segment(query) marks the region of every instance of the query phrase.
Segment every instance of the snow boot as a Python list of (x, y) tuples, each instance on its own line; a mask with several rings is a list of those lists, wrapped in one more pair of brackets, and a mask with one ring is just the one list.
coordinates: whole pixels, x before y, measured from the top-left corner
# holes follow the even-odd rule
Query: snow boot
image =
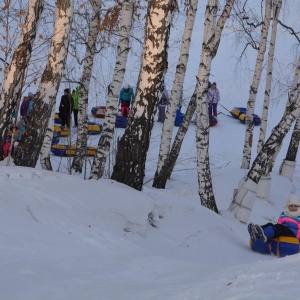
[(255, 227), (256, 233), (257, 231), (258, 239), (259, 239), (263, 242), (265, 242), (263, 243), (267, 242), (268, 238), (265, 233), (263, 228), (259, 225), (254, 225)]
[(255, 240), (259, 239), (259, 237), (254, 224), (253, 223), (249, 223), (248, 226), (248, 230), (250, 237), (252, 241), (257, 241)]

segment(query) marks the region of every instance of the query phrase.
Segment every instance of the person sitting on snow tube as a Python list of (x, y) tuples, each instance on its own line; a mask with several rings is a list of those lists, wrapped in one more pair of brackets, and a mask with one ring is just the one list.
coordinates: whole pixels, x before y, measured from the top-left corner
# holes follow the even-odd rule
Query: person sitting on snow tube
[(300, 196), (292, 194), (288, 197), (288, 201), (285, 207), (278, 220), (277, 224), (268, 223), (262, 226), (251, 223), (248, 224), (248, 230), (250, 237), (252, 241), (260, 240), (263, 242), (267, 242), (267, 240), (281, 236), (295, 237), (300, 239)]

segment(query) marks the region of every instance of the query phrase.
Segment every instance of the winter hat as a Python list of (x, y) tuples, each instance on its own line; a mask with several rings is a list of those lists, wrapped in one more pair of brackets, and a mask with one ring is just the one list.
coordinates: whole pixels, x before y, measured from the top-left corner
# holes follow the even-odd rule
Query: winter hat
[(124, 87), (125, 89), (129, 89), (130, 85), (129, 87), (129, 84), (125, 84)]
[(216, 85), (216, 82), (213, 82), (212, 85)]
[[(284, 209), (284, 213), (288, 216), (292, 217), (296, 217), (300, 216), (300, 198), (299, 196), (295, 194), (290, 194), (288, 198), (288, 201)], [(291, 212), (288, 208), (289, 205), (297, 205), (299, 210)]]
[(29, 92), (28, 95), (29, 98), (33, 98), (34, 96), (32, 92)]

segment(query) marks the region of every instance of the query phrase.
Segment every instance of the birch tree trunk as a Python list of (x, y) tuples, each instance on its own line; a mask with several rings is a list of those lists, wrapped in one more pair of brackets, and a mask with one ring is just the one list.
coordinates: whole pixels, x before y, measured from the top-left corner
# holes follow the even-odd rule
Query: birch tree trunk
[[(35, 167), (37, 161), (40, 153), (51, 114), (56, 101), (57, 92), (65, 66), (68, 50), (70, 28), (71, 26), (73, 14), (73, 0), (68, 1), (62, 0), (57, 0), (56, 5), (56, 11), (54, 29), (54, 34), (51, 40), (50, 53), (49, 53), (47, 65), (42, 75), (41, 81), (37, 93), (37, 99), (36, 99), (32, 110), (29, 116), (25, 135), (23, 135), (16, 152), (14, 156), (14, 163), (19, 166)], [(42, 156), (47, 156), (47, 153), (43, 153)]]
[[(156, 187), (161, 188), (165, 188), (166, 183), (168, 178), (170, 178), (172, 172), (175, 165), (186, 133), (193, 115), (196, 109), (196, 101), (197, 93), (199, 93), (199, 83), (197, 79), (195, 90), (192, 96), (186, 111), (181, 125), (178, 130), (169, 154), (162, 167), (159, 175), (157, 175), (155, 179)], [(212, 59), (216, 56), (220, 42), (221, 35), (225, 24), (230, 15), (234, 2), (234, 0), (227, 0), (226, 4), (218, 21), (217, 24), (214, 37), (213, 49), (211, 53)]]
[(249, 219), (255, 200), (255, 196), (258, 183), (262, 175), (265, 174), (270, 164), (274, 154), (280, 146), (284, 138), (290, 129), (292, 124), (298, 115), (300, 101), (299, 86), (297, 100), (293, 102), (287, 107), (281, 120), (273, 130), (270, 136), (261, 149), (253, 163), (251, 168), (245, 179), (241, 182), (239, 187), (234, 196), (229, 208), (234, 214), (237, 219), (244, 223), (247, 223)]
[(176, 110), (178, 109), (186, 71), (189, 56), (189, 52), (192, 34), (196, 16), (198, 4), (198, 0), (191, 0), (189, 4), (190, 5), (188, 9), (187, 18), (184, 31), (182, 38), (182, 44), (180, 53), (179, 57), (179, 61), (176, 68), (175, 78), (170, 98), (168, 103), (165, 121), (164, 120), (162, 131), (160, 149), (157, 168), (155, 176), (153, 183), (153, 187), (161, 188), (160, 181), (161, 176), (160, 173), (164, 164), (167, 159), (170, 149), (175, 118), (176, 114)]
[(206, 8), (203, 39), (201, 61), (198, 76), (198, 83), (199, 81), (198, 90), (196, 96), (196, 115), (197, 113), (196, 122), (197, 127), (196, 130), (197, 164), (198, 178), (198, 190), (201, 202), (202, 205), (218, 213), (218, 211), (213, 192), (210, 168), (209, 155), (209, 120), (207, 100), (207, 92), (212, 60), (213, 58), (212, 52), (214, 45), (214, 38), (216, 23), (216, 16), (218, 9), (218, 0), (209, 0)]
[(3, 144), (9, 130), (9, 126), (12, 122), (14, 114), (18, 115), (18, 111), (16, 111), (21, 98), (24, 74), (31, 56), (33, 44), (36, 36), (41, 16), (44, 6), (44, 0), (29, 0), (28, 5), (28, 12), (25, 21), (22, 27), (22, 32), (19, 41), (18, 46), (13, 55), (11, 63), (5, 73), (4, 83), (0, 97), (0, 157), (3, 157)]
[(253, 118), (255, 104), (256, 98), (261, 76), (266, 48), (268, 34), (270, 23), (272, 7), (272, 0), (266, 0), (264, 21), (262, 26), (260, 44), (256, 61), (252, 84), (250, 88), (249, 95), (246, 112), (246, 128), (244, 146), (243, 152), (242, 169), (248, 169), (250, 165), (251, 157), (251, 152), (253, 137), (253, 131), (254, 127)]
[[(269, 102), (270, 98), (272, 82), (272, 75), (274, 56), (276, 40), (277, 32), (277, 25), (281, 7), (282, 5), (282, 0), (274, 0), (273, 5), (273, 12), (271, 36), (269, 50), (268, 54), (267, 71), (265, 93), (264, 97), (263, 110), (261, 120), (260, 133), (257, 148), (257, 152), (258, 154), (264, 144), (267, 126)], [(271, 187), (271, 179), (269, 169), (267, 174), (263, 174), (259, 182), (257, 192), (257, 197), (264, 199), (268, 201), (270, 197)]]
[(88, 105), (88, 94), (94, 59), (96, 49), (97, 35), (98, 37), (100, 18), (100, 13), (102, 4), (102, 0), (96, 0), (91, 2), (92, 8), (92, 15), (91, 22), (89, 28), (88, 40), (87, 45), (84, 61), (83, 73), (81, 80), (81, 85), (78, 100), (78, 129), (76, 145), (76, 151), (75, 156), (72, 162), (72, 170), (78, 173), (82, 173), (83, 163), (84, 165), (84, 159), (86, 155), (86, 151), (88, 135), (87, 113)]
[(300, 138), (300, 122), (299, 115), (298, 115), (291, 138), (289, 146), (287, 152), (286, 157), (282, 163), (281, 167), (280, 168), (280, 175), (284, 176), (291, 180), (292, 182), (296, 164), (296, 159), (299, 146)]
[(268, 55), (268, 60), (267, 71), (266, 84), (262, 116), (261, 120), (260, 133), (257, 148), (257, 154), (261, 149), (265, 140), (266, 131), (267, 127), (268, 113), (269, 103), (271, 90), (272, 80), (272, 75), (274, 56), (276, 42), (278, 18), (279, 16), (282, 4), (282, 0), (276, 0), (273, 4), (273, 16), (271, 36), (270, 45)]
[[(299, 82), (300, 70), (300, 59), (299, 57), (295, 71), (295, 73), (292, 85), (291, 90), (288, 96), (288, 101), (287, 99), (286, 107), (288, 107), (294, 102), (296, 97), (297, 97), (297, 92), (299, 87), (298, 80)], [(277, 149), (272, 158), (272, 160), (270, 164), (268, 172), (272, 172), (270, 171), (272, 170), (277, 157), (279, 152), (280, 152), (282, 144)], [(282, 169), (283, 165), (282, 165), (279, 171), (280, 175), (282, 173)], [(283, 164), (285, 162), (284, 160)]]
[(133, 6), (134, 5), (133, 0), (125, 0), (122, 5), (122, 21), (119, 42), (117, 52), (116, 62), (112, 82), (108, 87), (108, 98), (106, 104), (106, 111), (102, 135), (100, 138), (91, 170), (90, 179), (97, 179), (102, 178), (109, 153), (114, 134), (116, 116), (118, 104), (118, 97), (124, 77), (129, 50), (129, 41), (131, 28), (132, 24)]
[(45, 136), (41, 150), (40, 161), (42, 169), (44, 170), (53, 171), (50, 158), (51, 148), (53, 136), (54, 123), (55, 115), (55, 105), (54, 103), (52, 110)]
[(167, 68), (167, 54), (171, 22), (175, 8), (176, 0), (154, 0), (149, 2), (146, 19), (145, 36), (145, 41), (142, 64), (139, 76), (137, 91), (133, 107), (133, 113), (129, 121), (129, 126), (126, 128), (125, 133), (118, 144), (116, 159), (116, 163), (111, 178), (126, 184), (138, 190), (142, 189), (145, 170), (145, 165), (150, 139), (154, 116), (156, 109), (158, 97), (162, 90), (164, 78)]

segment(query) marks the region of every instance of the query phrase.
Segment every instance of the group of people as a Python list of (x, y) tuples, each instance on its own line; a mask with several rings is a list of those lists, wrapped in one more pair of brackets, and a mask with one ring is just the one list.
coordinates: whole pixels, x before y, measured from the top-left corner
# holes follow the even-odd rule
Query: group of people
[(9, 155), (10, 150), (13, 151), (14, 145), (15, 142), (19, 142), (21, 139), (23, 133), (25, 132), (28, 119), (28, 116), (33, 107), (35, 98), (36, 98), (36, 95), (31, 92), (29, 92), (27, 96), (24, 97), (21, 103), (20, 108), (20, 114), (21, 118), (14, 124), (11, 125), (9, 129), (8, 135), (3, 144), (3, 153), (4, 157), (1, 158), (3, 159)]

